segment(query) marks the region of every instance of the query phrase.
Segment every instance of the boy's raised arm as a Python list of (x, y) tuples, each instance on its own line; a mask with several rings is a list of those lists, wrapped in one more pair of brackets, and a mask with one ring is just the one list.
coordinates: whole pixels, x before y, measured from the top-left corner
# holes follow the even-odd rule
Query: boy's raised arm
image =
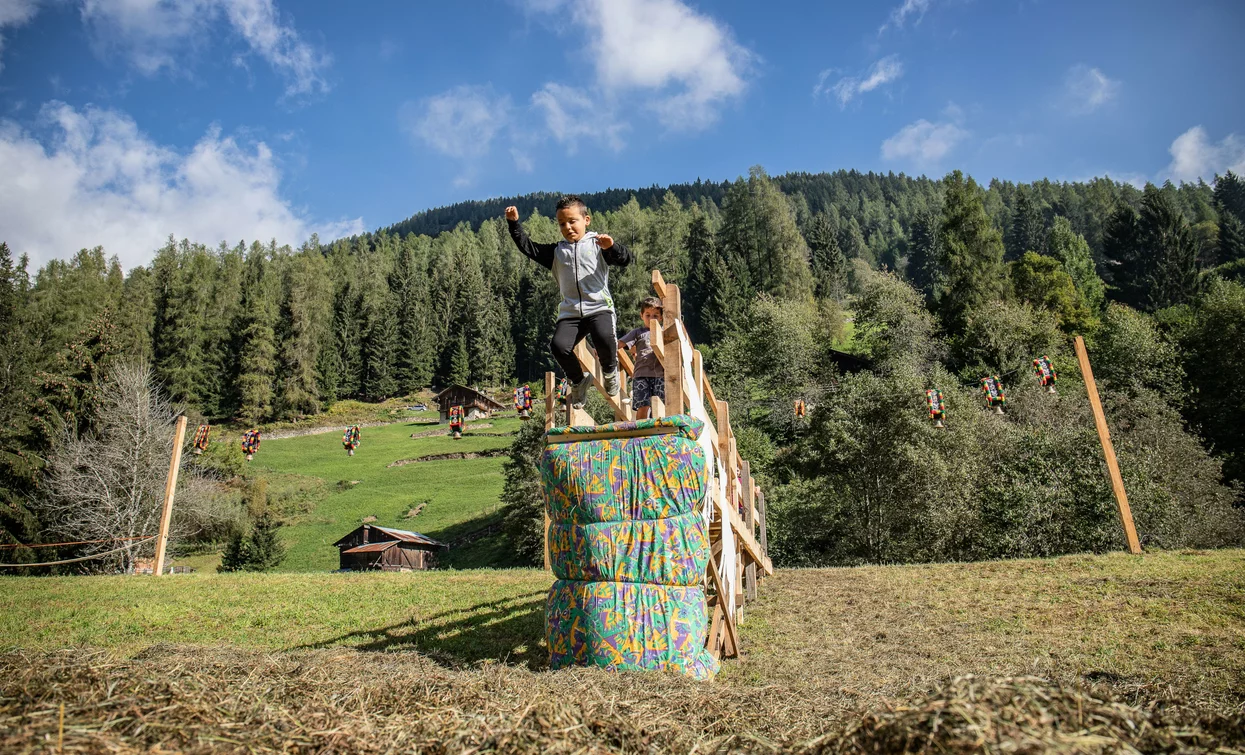
[(615, 241), (609, 234), (597, 234), (598, 245), (607, 264), (618, 267), (625, 267), (635, 259), (627, 247), (620, 242)]
[(546, 268), (552, 269), (556, 244), (535, 243), (531, 240), (519, 221), (518, 209), (512, 206), (506, 208), (505, 213), (511, 237), (521, 253)]

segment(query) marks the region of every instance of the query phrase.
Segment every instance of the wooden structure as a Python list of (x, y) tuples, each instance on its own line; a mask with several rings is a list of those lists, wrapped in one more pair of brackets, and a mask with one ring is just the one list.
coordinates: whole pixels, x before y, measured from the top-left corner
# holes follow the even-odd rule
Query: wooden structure
[(166, 480), (166, 487), (152, 573), (156, 576), (163, 576), (171, 519), (171, 515), (176, 489), (187, 422), (186, 415), (179, 415), (176, 421), (174, 442), (171, 457), (169, 470)]
[(496, 412), (504, 410), (505, 406), (480, 391), (456, 384), (445, 389), (433, 399), (438, 405), (441, 423), (449, 422), (449, 411), (451, 406), (458, 405), (463, 407), (465, 419), (470, 420), (484, 419), (492, 416)]
[(354, 571), (378, 570), (389, 571), (409, 571), (435, 568), (437, 551), (447, 549), (448, 546), (416, 532), (381, 527), (371, 524), (364, 524), (333, 544), (340, 549), (339, 569)]
[[(756, 598), (759, 580), (774, 573), (768, 549), (764, 493), (753, 478), (749, 463), (739, 456), (727, 402), (717, 400), (703, 367), (702, 354), (693, 347), (681, 317), (681, 296), (678, 286), (665, 283), (659, 271), (652, 271), (652, 287), (663, 302), (663, 320), (649, 323), (651, 345), (665, 372), (665, 401), (653, 397), (650, 417), (689, 414), (705, 423), (699, 442), (705, 453), (707, 472), (706, 495), (703, 512), (710, 530), (711, 557), (704, 581), (710, 592), (708, 649), (717, 657), (737, 657), (740, 652), (737, 625), (744, 620), (744, 604)], [(631, 404), (624, 401), (634, 366), (625, 351), (619, 354), (622, 390), (617, 400), (605, 393), (601, 366), (584, 341), (574, 350), (583, 367), (612, 408), (617, 421), (634, 420)], [(545, 374), (546, 429), (558, 425), (595, 425), (593, 419), (585, 412), (555, 398), (555, 374)], [(549, 568), (549, 517), (545, 515), (545, 565)]]
[(1075, 349), (1090, 404), (1093, 412), (1097, 433), (1102, 447), (1119, 513), (1130, 553), (1141, 554), (1142, 550), (1135, 527), (1115, 452), (1110, 437), (1107, 423), (1095, 382), (1084, 342), (1082, 336), (1075, 336)]

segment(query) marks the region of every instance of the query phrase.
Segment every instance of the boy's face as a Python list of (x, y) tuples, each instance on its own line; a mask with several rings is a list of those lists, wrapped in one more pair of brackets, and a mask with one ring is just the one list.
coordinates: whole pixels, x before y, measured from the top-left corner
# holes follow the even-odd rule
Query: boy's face
[(642, 308), (642, 321), (647, 326), (651, 321), (656, 320), (660, 323), (662, 319), (662, 310), (651, 307)]
[(575, 205), (557, 211), (556, 218), (560, 230), (564, 238), (569, 242), (576, 242), (584, 237), (591, 220), (590, 216), (584, 213), (583, 209)]

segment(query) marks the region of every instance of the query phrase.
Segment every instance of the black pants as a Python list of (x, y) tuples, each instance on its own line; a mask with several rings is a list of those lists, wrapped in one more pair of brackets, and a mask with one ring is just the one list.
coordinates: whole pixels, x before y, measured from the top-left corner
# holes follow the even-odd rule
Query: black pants
[(603, 375), (618, 369), (617, 350), (617, 336), (613, 311), (607, 311), (583, 318), (569, 318), (558, 321), (549, 346), (554, 357), (571, 383), (581, 382), (585, 374), (573, 352), (575, 345), (589, 335), (603, 369)]

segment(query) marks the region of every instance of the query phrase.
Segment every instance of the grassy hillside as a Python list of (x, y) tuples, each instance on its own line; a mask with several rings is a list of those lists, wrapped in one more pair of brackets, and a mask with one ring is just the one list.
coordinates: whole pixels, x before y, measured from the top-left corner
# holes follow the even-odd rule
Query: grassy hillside
[(422, 751), (691, 751), (895, 751), (906, 741), (933, 751), (1118, 751), (1126, 749), (1184, 751), (1245, 746), (1245, 551), (1074, 556), (1051, 560), (783, 571), (765, 583), (742, 628), (745, 655), (725, 663), (716, 683), (700, 684), (658, 674), (614, 674), (588, 669), (547, 672), (541, 611), (550, 576), (531, 570), (387, 574), (195, 575), (172, 577), (13, 578), (0, 580), (0, 721), (0, 750), (38, 752), (57, 737), (57, 705), (66, 703), (65, 750), (316, 751), (382, 752), (396, 741)]
[[(497, 452), (507, 448), (521, 421), (509, 416), (469, 424), (462, 440), (448, 438), (446, 425), (424, 424), (437, 417), (434, 411), (413, 415), (410, 421), (362, 429), (362, 443), (352, 458), (343, 449), (338, 431), (264, 440), (251, 468), (269, 480), (269, 497), (288, 524), (281, 531), (290, 551), (281, 571), (329, 571), (338, 567), (338, 551), (331, 544), (372, 515), (379, 525), (419, 531), (443, 542), (454, 541), (499, 521), (498, 503), (503, 483), (501, 456), (394, 464), (436, 454)], [(450, 550), (441, 561), (456, 568), (508, 565), (496, 534)], [(216, 557), (180, 559), (201, 570), (213, 568)], [(406, 514), (423, 503), (420, 515), (409, 519)]]

